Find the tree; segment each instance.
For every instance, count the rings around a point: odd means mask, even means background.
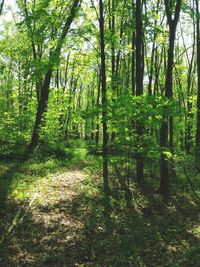
[[[143,43],[143,39],[142,18],[142,4],[141,0],[136,0],[136,96],[141,96],[143,93],[143,47],[142,49]],[[136,158],[136,177],[138,181],[139,181],[143,180],[144,172],[144,161],[142,153],[138,152],[137,151]],[[136,128],[139,144],[142,137],[143,130],[143,126],[140,121],[136,121]]]
[[[103,180],[105,193],[108,194],[109,192],[108,170],[108,137],[107,116],[107,97],[106,76],[106,68],[105,49],[104,28],[104,5],[102,0],[100,0],[99,3],[99,20],[100,40],[100,45],[101,65],[101,77],[102,97],[102,111],[103,131],[103,149],[102,147],[103,153],[102,152],[103,161]]]
[[[38,145],[40,134],[39,135],[40,128],[42,123],[45,123],[45,113],[47,109],[49,94],[49,89],[53,70],[58,64],[61,51],[64,42],[67,34],[74,19],[76,15],[77,9],[80,6],[81,0],[74,0],[70,10],[70,13],[61,31],[61,32],[57,38],[55,46],[49,51],[49,56],[43,81],[42,80],[41,95],[38,104],[37,112],[33,131],[31,141],[29,145],[29,151],[31,151]]]
[[[181,6],[181,0],[177,0],[177,3],[173,5],[173,1],[169,0],[165,0],[165,8],[167,17],[167,21],[169,26],[169,44],[167,60],[167,66],[165,82],[165,96],[171,100],[173,96],[173,78],[174,56],[174,49],[177,25],[179,18]],[[164,151],[161,153],[160,166],[160,173],[161,177],[160,182],[160,186],[159,190],[162,195],[168,195],[170,188],[170,179],[168,159],[166,151],[165,151],[168,146],[168,128],[170,133],[169,139],[171,152],[173,151],[173,117],[164,116],[160,132],[160,144]],[[173,15],[173,9],[175,10]]]
[[[2,0],[0,3],[0,15],[1,15],[3,8],[4,4],[4,0]]]
[[[197,119],[196,138],[196,168],[200,173],[200,20],[199,15],[200,17],[199,10],[199,1],[197,0],[195,1],[196,5],[196,33],[197,51]]]

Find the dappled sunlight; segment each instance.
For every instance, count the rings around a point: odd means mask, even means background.
[[[7,245],[3,248],[2,252],[4,256],[8,261],[6,267],[17,263],[21,266],[28,266],[25,264],[29,264],[32,266],[39,266],[53,264],[49,266],[53,266],[57,262],[61,267],[64,263],[66,254],[68,250],[72,253],[76,244],[76,240],[81,234],[81,230],[83,227],[83,223],[78,220],[75,215],[73,216],[68,213],[75,207],[72,207],[72,200],[77,194],[77,186],[84,180],[84,175],[79,171],[74,170],[59,174],[52,174],[50,178],[43,179],[36,182],[42,186],[43,190],[38,189],[38,194],[36,200],[28,211],[25,209],[22,213],[24,213],[24,217],[23,221],[19,220],[18,224],[9,238],[5,241]],[[18,203],[16,201],[14,210],[21,209]],[[9,258],[7,253],[11,256]]]
[[[105,219],[104,207],[105,203],[101,183],[98,176],[91,177],[87,168],[85,172],[72,168],[68,170],[61,166],[59,171],[53,168],[54,160],[45,164],[51,169],[42,177],[36,175],[40,173],[44,175],[43,168],[38,172],[39,167],[33,164],[29,166],[29,172],[34,171],[35,182],[32,177],[29,181],[32,186],[27,186],[24,198],[20,200],[16,197],[11,202],[7,201],[7,210],[0,227],[5,231],[12,222],[16,212],[22,210],[16,225],[1,245],[1,260],[0,265],[12,266],[16,264],[20,266],[94,266],[134,266],[138,267],[149,266],[172,266],[176,264],[187,267],[192,263],[194,267],[199,259],[199,219],[198,208],[192,200],[183,194],[177,194],[167,201],[155,193],[150,197],[145,191],[145,187],[132,183],[132,206],[127,209],[123,191],[116,182],[110,201],[109,218]],[[27,207],[34,195],[35,198],[29,209]]]

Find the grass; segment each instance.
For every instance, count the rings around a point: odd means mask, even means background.
[[[32,266],[36,267],[91,266],[135,267],[158,266],[174,267],[191,266],[198,267],[200,260],[200,228],[199,207],[191,192],[186,179],[179,169],[177,173],[177,179],[173,182],[171,199],[164,199],[155,193],[159,180],[146,175],[146,180],[144,184],[139,185],[130,178],[130,184],[132,197],[131,205],[127,206],[126,194],[119,181],[119,175],[110,174],[110,178],[112,190],[109,202],[105,201],[100,170],[101,162],[98,155],[94,155],[85,143],[72,143],[64,150],[63,157],[58,159],[55,154],[50,154],[32,158],[25,162],[5,162],[0,164],[0,181],[1,201],[5,205],[0,212],[0,235],[4,234],[12,223],[17,211],[21,210],[21,216],[9,236],[0,246],[0,266]],[[28,205],[37,191],[37,198],[29,209]],[[194,185],[198,189],[198,182],[190,172]]]
[[[78,168],[82,169],[87,167],[89,161],[99,166],[99,165],[92,155],[87,154],[88,150],[86,144],[82,142],[75,142],[77,143],[71,142],[67,148],[58,149],[53,151],[47,148],[40,151],[36,151],[32,158],[27,161],[20,161],[14,160],[2,161],[0,164],[0,202],[3,203],[7,195],[11,198],[17,200],[21,200],[26,199],[30,197],[29,191],[35,188],[36,184],[38,187],[38,181],[42,181],[42,179],[48,179],[49,175],[53,173],[60,172],[70,168]],[[58,154],[60,150],[62,157],[57,157],[57,152]]]

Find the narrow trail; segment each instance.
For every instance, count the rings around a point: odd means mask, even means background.
[[[18,191],[23,192],[23,185],[26,191],[22,200],[13,197],[9,190],[5,208],[0,215],[0,237],[10,227],[17,214],[16,222],[8,235],[0,246],[0,267],[113,267],[126,267],[131,266],[138,267],[167,266],[199,266],[200,258],[199,251],[200,247],[199,216],[199,209],[188,195],[177,195],[173,197],[168,205],[163,206],[163,200],[156,195],[153,199],[142,199],[146,196],[138,188],[139,204],[146,205],[147,201],[150,212],[145,213],[139,209],[126,209],[123,195],[113,189],[112,208],[110,212],[109,225],[105,219],[103,194],[100,186],[98,188],[99,176],[89,172],[92,179],[78,169],[66,170],[66,166],[57,168],[51,162],[45,165],[38,166],[38,163],[22,166],[22,169],[17,169],[17,174],[13,170],[12,181],[17,176]]]
[[[23,220],[19,221],[2,248],[1,247],[0,267],[29,266],[85,266],[79,263],[87,260],[82,255],[81,251],[84,247],[84,236],[82,232],[84,227],[81,216],[81,212],[77,210],[77,203],[81,189],[82,183],[84,182],[85,176],[80,170],[73,170],[58,174],[51,175],[49,179],[44,179],[38,183],[40,189],[32,193],[37,195],[34,202],[30,209],[24,211],[24,216]],[[16,212],[16,208],[12,207],[10,212]]]

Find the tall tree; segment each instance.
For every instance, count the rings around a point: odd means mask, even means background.
[[[196,138],[196,168],[200,173],[200,26],[199,1],[197,0],[195,1],[196,5],[196,33],[197,51],[197,80],[198,78],[197,85],[197,119]]]
[[[174,55],[174,48],[175,44],[176,30],[179,18],[181,7],[181,0],[177,0],[176,3],[172,0],[165,0],[165,8],[167,17],[167,21],[169,26],[169,44],[167,60],[167,67],[165,81],[165,96],[171,100],[173,96],[173,77]],[[170,180],[169,165],[167,156],[166,151],[161,152],[160,167],[160,173],[161,177],[160,182],[160,188],[159,190],[162,195],[166,195],[169,194],[170,186]],[[160,133],[160,144],[163,149],[164,151],[168,147],[168,136],[169,138],[171,152],[173,149],[173,120],[172,116],[165,116],[162,123]],[[167,134],[169,129],[170,134],[171,135]]]
[[[136,47],[136,96],[139,96],[143,94],[143,37],[142,8],[142,1],[140,0],[136,0],[136,41],[135,39]],[[144,174],[144,161],[142,153],[138,152],[137,151],[136,158],[136,177],[138,181],[142,181]],[[137,120],[136,125],[136,129],[138,137],[138,139],[142,138],[143,130],[143,126],[141,122]]]
[[[76,14],[77,9],[79,6],[81,2],[81,0],[74,0],[70,10],[70,13],[65,23],[59,36],[58,37],[55,47],[50,50],[46,73],[45,72],[43,83],[42,81],[41,94],[38,104],[37,112],[36,116],[35,123],[29,148],[30,151],[34,149],[38,144],[39,139],[40,135],[40,129],[41,125],[45,122],[45,113],[47,109],[49,95],[49,91],[52,74],[54,67],[58,64],[61,51],[64,42],[67,34],[74,19]]]
[[[103,177],[104,189],[106,194],[108,194],[109,190],[108,169],[108,136],[107,115],[107,97],[106,76],[106,68],[105,47],[105,36],[104,29],[105,25],[104,14],[104,5],[102,0],[100,0],[99,3],[99,19],[100,39],[100,45],[101,65],[101,77],[102,97],[102,110],[103,130]]]

